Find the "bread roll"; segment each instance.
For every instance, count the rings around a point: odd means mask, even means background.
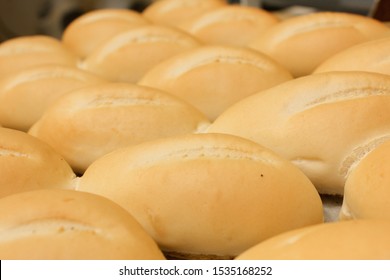
[[[360,220],[355,221],[328,223],[306,227],[281,234],[258,244],[244,252],[235,259],[239,260],[344,260],[388,260],[390,257],[390,221],[378,220]]]
[[[353,46],[332,56],[319,65],[315,70],[314,73],[337,71],[366,71],[386,74],[390,75],[390,36],[385,38],[370,41]]]
[[[284,66],[296,77],[307,75],[311,73],[324,61],[336,53],[354,45],[367,41],[384,37],[390,35],[390,29],[379,21],[361,15],[335,12],[319,12],[306,15],[299,16],[287,19],[272,27],[266,32],[251,43],[251,47],[264,53],[272,57]]]
[[[27,67],[45,64],[57,64],[69,66],[76,66],[78,59],[76,55],[65,47],[60,41],[49,36],[41,35],[34,35],[30,36],[22,36],[7,40],[0,44],[0,77],[11,72],[18,70],[26,69]]]
[[[344,220],[349,219],[390,219],[390,183],[389,171],[390,165],[390,135],[386,135],[376,141],[375,145],[364,151],[366,155],[357,163],[348,176],[346,181],[342,207],[340,213],[340,219]]]
[[[47,144],[23,132],[5,128],[0,128],[0,198],[12,194],[25,191],[43,188],[71,188],[73,181],[76,177],[68,163]]]
[[[46,65],[31,67],[0,77],[0,122],[3,126],[24,131],[26,131],[38,120],[49,105],[53,103],[56,99],[69,91],[86,86],[104,82],[104,80],[96,76],[73,67],[51,64]]]
[[[112,259],[138,260],[143,259],[164,260],[164,256],[151,238],[129,213],[110,200],[96,195],[68,190],[37,190],[9,196],[0,200],[0,259],[24,259],[54,260],[99,259],[103,260]]]
[[[195,38],[188,34],[179,30],[168,27],[148,25],[129,30],[121,33],[113,37],[87,56],[80,66],[83,69],[89,71],[109,80],[120,82],[129,82],[134,83],[138,81],[147,71],[160,62],[176,54],[199,46],[200,44]]]
[[[156,1],[147,7],[143,12],[144,17],[153,22],[157,24],[161,24],[165,25],[178,27],[210,10],[227,5],[227,0],[179,0],[181,1],[173,0],[160,0]]]
[[[79,57],[83,58],[96,49],[100,45],[104,43],[115,35],[133,28],[148,24],[150,22],[139,13],[131,10],[119,9],[98,9],[86,13],[77,18],[66,27],[63,33],[62,40],[63,44],[76,53]]]
[[[291,229],[323,222],[323,216],[321,200],[313,185],[301,171],[289,162],[257,144],[242,138],[220,134],[193,134],[184,136],[172,137],[153,141],[115,151],[95,161],[80,179],[77,190],[99,194],[113,200],[126,209],[137,219],[168,255],[187,258],[214,258],[218,259],[231,258],[253,245],[269,237]]]
[[[375,73],[363,72],[330,72],[298,78],[253,95],[227,109],[209,128],[208,132],[228,133],[250,139],[273,150],[299,167],[312,181],[321,194],[343,194],[345,180],[352,165],[361,158],[367,148],[375,144],[378,140],[390,133],[390,76]]]
[[[195,132],[209,125],[207,118],[197,110],[188,104],[164,92],[153,89],[125,83],[107,83],[87,87],[73,91],[62,97],[47,110],[39,121],[33,125],[29,133],[50,144],[66,159],[77,173],[83,173],[88,166],[99,157],[113,150],[124,146],[136,144],[158,138]]]
[[[205,46],[175,56],[162,62],[152,69],[140,80],[139,84],[161,89],[171,93],[187,101],[203,112],[210,120],[214,120],[227,108],[238,101],[254,93],[286,81],[292,79],[291,75],[288,71],[273,60],[266,56],[258,52],[246,48],[222,46]]]
[[[265,10],[253,7],[236,5],[227,5],[207,12],[182,26],[181,28],[192,34],[203,42],[209,44],[218,44],[236,46],[246,46],[270,27],[276,24],[279,20],[273,14]]]

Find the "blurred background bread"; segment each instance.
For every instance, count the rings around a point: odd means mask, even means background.
[[[382,38],[390,35],[390,29],[380,21],[356,14],[335,12],[320,12],[289,18],[270,28],[251,43],[249,46],[270,56],[290,71],[294,77],[304,76],[311,73],[324,61],[333,55],[351,46],[371,40]]]

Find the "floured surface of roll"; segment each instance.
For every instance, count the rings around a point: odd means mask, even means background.
[[[246,46],[258,37],[270,27],[276,24],[279,20],[271,13],[265,10],[253,7],[234,5],[227,5],[205,13],[183,26],[181,28],[197,37],[203,42],[209,44],[216,44],[238,46]]]
[[[57,64],[69,66],[76,66],[78,61],[78,57],[68,49],[58,40],[49,36],[41,35],[33,35],[31,36],[23,36],[7,40],[0,44],[0,76],[27,68],[27,67],[45,64]]]
[[[365,155],[366,151],[390,135],[390,76],[380,74],[364,72],[332,72],[303,77],[288,82],[251,96],[234,105],[224,112],[209,128],[208,132],[228,133],[250,139],[267,147],[294,163],[310,178],[321,194],[343,194],[344,184],[351,167]]]
[[[291,231],[269,239],[259,244],[244,252],[235,259],[240,260],[344,260],[386,260],[390,259],[390,221],[380,220],[357,220],[355,221],[328,223],[306,227],[301,229]]]
[[[94,193],[107,197],[116,202],[126,209],[137,219],[168,255],[181,256],[187,258],[232,258],[247,248],[269,237],[291,229],[323,222],[322,204],[319,195],[307,177],[294,165],[254,142],[234,136],[219,134],[194,134],[184,136],[162,139],[115,151],[95,161],[80,179],[78,190]]]
[[[354,14],[330,12],[319,12],[295,17],[282,21],[278,24],[270,28],[256,40],[250,44],[251,47],[264,53],[270,56],[280,63],[285,67],[296,77],[307,75],[311,73],[324,61],[333,55],[351,46],[371,40],[382,38],[390,35],[390,29],[381,22],[371,18],[360,15]]]
[[[210,10],[227,5],[227,0],[179,0],[181,1],[173,0],[160,0],[156,1],[147,7],[143,12],[144,17],[153,22],[157,24],[161,24],[165,25],[178,27]]]
[[[367,155],[358,163],[350,173],[346,181],[342,207],[340,213],[340,219],[344,220],[349,219],[390,219],[390,178],[389,174],[390,168],[390,135],[379,142],[376,147],[372,147],[372,151],[367,151]]]
[[[76,176],[67,162],[51,147],[45,143],[23,132],[15,130],[0,127],[0,198],[12,194],[36,189],[47,188],[71,188],[74,180]]]
[[[102,45],[89,55],[85,59],[80,66],[83,69],[96,74],[111,81],[135,83],[149,70],[162,61],[170,57],[185,51],[198,47],[200,44],[195,38],[188,34],[179,30],[173,28],[153,25],[149,25],[131,29],[115,36]]]
[[[40,118],[43,113],[56,99],[70,91],[86,86],[105,82],[104,80],[92,74],[73,67],[51,64],[49,65],[35,66],[0,77],[0,123],[5,127],[26,131]]]
[[[38,190],[10,196],[0,199],[0,259],[24,259],[56,260],[99,259],[103,260],[112,259],[143,260],[144,259],[163,260],[164,257],[156,244],[129,213],[110,200],[96,195],[68,190]]]
[[[30,129],[29,133],[50,144],[67,160],[77,173],[83,173],[92,162],[101,156],[118,148],[159,138],[196,132],[208,126],[209,122],[203,114],[188,104],[167,93],[158,90],[125,83],[106,83],[87,87],[71,92],[57,100],[44,114],[40,120]]]
[[[384,38],[367,42],[353,46],[332,56],[319,65],[315,70],[314,73],[337,71],[366,71],[386,74],[390,75],[390,37]]]
[[[81,58],[85,57],[100,45],[104,43],[114,36],[129,29],[149,24],[149,21],[139,13],[131,10],[121,9],[99,9],[88,12],[82,15],[69,24],[64,31],[61,39],[64,45],[66,46],[74,52]]]
[[[266,56],[258,52],[242,47],[212,46],[204,46],[175,56],[166,60],[150,70],[140,81],[139,84],[161,89],[171,93],[185,100],[200,110],[212,120],[219,116],[223,111],[236,102],[254,93],[292,79],[291,75],[288,71],[273,60]]]

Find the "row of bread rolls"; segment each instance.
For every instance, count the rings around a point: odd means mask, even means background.
[[[49,173],[40,174],[45,167],[19,169],[19,164],[26,165],[34,157],[16,145],[20,140],[10,140],[1,153],[5,166],[15,161],[15,168],[2,167],[7,182],[4,193],[5,205],[16,204],[16,200],[26,201],[36,188],[71,188],[68,195],[77,197],[87,192],[104,197],[135,219],[166,255],[183,258],[248,258],[242,252],[275,236],[286,233],[285,243],[302,240],[311,226],[317,226],[326,237],[328,224],[323,224],[323,209],[319,193],[344,194],[344,183],[367,154],[387,140],[388,130],[387,98],[389,90],[389,77],[382,72],[387,70],[384,48],[371,47],[370,53],[379,52],[356,70],[383,73],[351,72],[337,72],[337,58],[331,70],[318,68],[316,72],[333,72],[292,78],[307,74],[329,57],[353,45],[364,48],[360,42],[383,43],[390,30],[380,23],[366,17],[335,13],[320,13],[296,18],[294,23],[278,22],[264,11],[227,5],[224,1],[182,1],[160,0],[142,15],[115,10],[95,11],[70,25],[61,42],[43,36],[14,39],[0,45],[0,60],[4,61],[4,79],[0,97],[3,101],[4,121],[0,111],[0,125],[29,132],[17,132],[24,137],[51,145],[52,152],[63,164],[65,179],[51,171],[56,165],[47,160]],[[298,46],[316,39],[321,32],[328,34],[318,52],[328,54],[303,74],[272,56],[244,46],[233,46],[228,42],[207,42],[207,35],[189,33],[189,27],[199,31],[208,24],[213,25],[210,31],[220,34],[236,21],[245,26],[260,14],[275,21],[265,29],[282,30],[273,43],[281,43],[280,51],[285,45],[296,46],[289,51],[297,66],[317,53],[302,52]],[[27,222],[20,226],[22,233],[5,224],[0,237],[0,256],[7,258],[88,258],[78,251],[62,254],[64,246],[57,237],[47,240],[53,232],[67,232],[71,239],[75,227],[83,234],[106,231],[82,220],[81,225],[55,218],[49,213],[48,223]],[[214,3],[210,12],[182,23],[177,20],[163,26],[149,13],[159,5],[162,13],[178,9],[196,11],[195,7],[208,9]],[[388,237],[388,221],[377,225],[362,223],[362,233],[373,250],[356,258],[387,258],[387,247],[373,244],[389,241],[382,237],[368,238],[366,227],[377,227]],[[358,213],[352,197],[346,190],[342,214],[346,217],[361,218],[369,217]],[[147,256],[122,255],[118,252],[97,254],[96,258],[161,258],[160,251]],[[29,255],[44,238],[53,249],[52,255]],[[345,226],[340,242],[350,237],[349,230],[354,230],[354,223],[340,225],[336,222],[334,232]],[[353,258],[335,249],[334,255],[304,255],[308,258]],[[13,189],[16,169],[22,170],[27,179],[17,188]],[[63,195],[49,189],[46,195],[55,201]],[[333,43],[343,37],[350,39],[337,48]],[[11,250],[15,245],[20,255],[1,255]],[[120,245],[96,238],[96,242],[116,247]],[[280,258],[298,258],[302,255],[279,255]],[[59,180],[43,184],[45,176]],[[288,236],[290,230],[298,230],[298,237]],[[73,48],[65,36],[76,38]],[[216,25],[215,17],[220,24],[226,12],[226,24]],[[32,236],[38,229],[42,231],[43,236]],[[34,203],[45,205],[44,197]],[[83,48],[86,38],[93,43]],[[237,22],[237,34],[243,33]],[[102,26],[107,27],[104,32],[97,32]],[[317,243],[322,242],[320,237],[313,237]],[[266,258],[279,258],[270,253]],[[240,16],[231,16],[235,9]]]

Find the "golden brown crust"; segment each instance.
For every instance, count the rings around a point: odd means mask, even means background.
[[[74,52],[81,58],[85,58],[90,53],[99,46],[114,36],[120,33],[135,27],[149,24],[149,21],[139,13],[131,10],[121,9],[101,9],[88,12],[77,18],[66,27],[61,38],[62,43]]]
[[[149,71],[139,82],[139,84],[161,89],[171,93],[185,100],[207,115],[210,120],[213,120],[234,103],[254,93],[292,79],[291,75],[288,71],[273,60],[266,56],[258,52],[242,47],[220,46],[204,46],[175,56],[162,62]]]
[[[268,150],[246,139],[222,134],[194,134],[184,136],[167,138],[153,141],[115,151],[94,162],[80,180],[78,190],[95,193],[109,198],[126,208],[144,227],[159,244],[163,251],[199,256],[201,255],[227,257],[236,255],[246,248],[266,238],[289,229],[322,222],[323,218],[321,199],[311,182],[292,164]]]
[[[200,46],[200,42],[189,34],[174,28],[154,25],[148,25],[135,28],[122,32],[108,40],[102,44],[86,57],[80,65],[81,68],[101,76],[110,81],[125,82],[135,83],[148,71],[163,60],[180,53]]]
[[[5,128],[0,128],[0,198],[12,194],[36,189],[47,188],[71,188],[73,185],[73,179],[76,177],[69,165],[54,149],[45,143],[23,132]]]
[[[86,87],[71,92],[57,100],[43,115],[41,119],[30,129],[29,133],[48,143],[58,151],[69,163],[77,173],[82,174],[89,165],[98,158],[115,149],[148,141],[159,138],[197,132],[210,124],[206,117],[190,105],[165,92],[127,83],[105,83]]]
[[[58,40],[52,37],[41,35],[34,35],[30,36],[22,36],[7,40],[0,45],[0,76],[19,70],[25,69],[28,67],[46,64],[57,64],[69,66],[76,66],[78,62],[78,57],[68,49]]]
[[[282,21],[278,24],[272,27],[249,46],[255,49],[265,53],[273,58],[285,67],[296,77],[307,75],[313,72],[318,65],[331,56],[351,46],[367,41],[384,37],[390,34],[389,28],[379,21],[363,16],[354,14],[330,12],[319,12],[295,17]]]
[[[129,213],[111,201],[100,196],[69,190],[36,190],[6,197],[0,200],[0,259],[112,259],[164,259],[163,255],[155,243]]]
[[[388,107],[390,102],[390,81],[387,75],[364,72],[328,72],[299,78],[288,82],[251,96],[229,108],[209,127],[208,132],[227,133],[247,138],[257,142],[273,150],[288,159],[304,171],[321,193],[328,194],[343,194],[344,183],[350,169],[365,153],[365,151],[374,145],[389,133],[388,123],[390,119]]]
[[[368,260],[390,259],[390,221],[386,220],[366,220],[362,220],[337,222],[311,226],[288,232],[269,239],[255,246],[244,252],[235,259],[239,260],[258,260],[262,259],[273,260]]]
[[[0,78],[0,123],[5,127],[26,131],[40,118],[43,113],[56,99],[70,91],[87,86],[104,82],[104,80],[94,75],[76,68],[54,64],[35,66],[6,75]]]
[[[390,219],[390,207],[389,203],[390,191],[389,187],[390,179],[388,169],[390,158],[390,137],[388,136],[376,142],[376,145],[367,150],[365,155],[360,161],[356,163],[353,169],[349,174],[345,184],[345,190],[343,203],[340,215],[340,220],[357,219]]]

